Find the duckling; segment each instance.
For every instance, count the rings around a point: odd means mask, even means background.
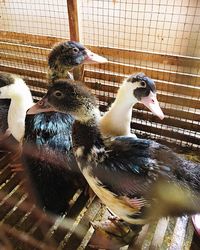
[[[8,124],[8,129],[15,139],[19,142],[22,140],[24,134],[25,122],[26,111],[34,104],[30,90],[24,81],[19,76],[6,73],[0,73],[0,99],[11,99],[11,100],[8,111],[7,116],[5,115],[7,122],[4,122]],[[4,123],[2,120],[1,121]]]
[[[96,103],[96,99],[87,88],[77,82],[73,82],[69,80],[57,80],[49,89],[45,97],[36,105],[33,108],[35,112],[44,112],[44,110],[57,110],[68,113],[74,116],[75,120],[73,127],[72,137],[73,141],[73,149],[80,169],[92,189],[101,200],[112,212],[131,226],[136,225],[141,226],[154,220],[162,217],[171,216],[178,216],[186,214],[194,214],[200,211],[200,201],[199,197],[200,187],[200,165],[186,160],[175,153],[169,148],[152,140],[135,138],[127,136],[117,136],[107,143],[100,131],[98,125],[100,118],[100,113]]]
[[[57,112],[48,112],[40,114],[35,114],[27,112],[25,124],[25,133],[23,142],[22,159],[23,164],[28,171],[37,197],[39,201],[39,205],[47,211],[59,215],[65,213],[69,206],[68,201],[72,197],[74,192],[80,187],[85,189],[86,183],[84,178],[80,172],[72,151],[72,141],[71,137],[72,125],[75,119],[69,114],[65,114]],[[58,78],[72,78],[72,75],[68,71],[82,64],[89,63],[103,63],[108,61],[105,58],[94,54],[78,42],[69,41],[57,44],[51,51],[48,57],[48,76],[49,82],[53,82]],[[15,165],[15,171],[19,170]]]
[[[139,102],[142,103],[161,119],[163,119],[164,115],[162,111],[159,106],[156,96],[156,90],[154,81],[148,77],[143,73],[138,73],[128,76],[124,81],[118,90],[117,95],[115,100],[108,111],[104,114],[100,120],[100,130],[104,136],[132,136],[136,137],[136,135],[131,133],[131,127],[130,127],[132,116],[132,109],[135,104]]]
[[[69,41],[67,42],[62,42],[55,45],[49,54],[48,59],[48,79],[52,81],[57,79],[64,78],[73,79],[73,75],[68,71],[71,71],[76,67],[82,64],[87,64],[106,63],[107,59],[94,53],[88,49],[84,47],[81,43],[73,41]]]

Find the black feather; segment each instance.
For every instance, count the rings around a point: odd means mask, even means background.
[[[35,189],[36,195],[39,201],[40,205],[50,212],[57,214],[63,214],[68,208],[68,202],[78,187],[85,187],[85,182],[80,172],[73,154],[72,149],[71,129],[74,119],[69,115],[51,112],[34,115],[26,115],[26,124],[23,148],[22,159],[23,163],[29,174],[33,189]]]

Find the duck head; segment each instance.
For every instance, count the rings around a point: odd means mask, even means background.
[[[94,53],[88,49],[84,47],[81,43],[73,41],[66,41],[68,42],[63,42],[56,45],[55,46],[51,51],[48,57],[49,74],[49,78],[54,80],[60,78],[66,78],[67,72],[77,66],[84,64],[104,63],[107,62],[107,59]]]
[[[9,96],[9,92],[11,85],[12,87],[15,82],[15,80],[13,76],[13,75],[6,73],[0,73],[0,97],[1,99],[10,98]]]
[[[156,94],[156,87],[154,81],[143,73],[139,73],[131,75],[123,82],[123,84],[121,88],[125,90],[121,92],[123,93],[130,96],[124,96],[123,99],[125,100],[130,97],[131,103],[135,103],[139,102],[144,104],[150,111],[161,119],[163,119],[164,115],[159,105]]]
[[[28,88],[23,80],[24,79],[22,79],[16,75],[7,73],[0,73],[0,99],[9,99],[16,98],[24,94],[24,95],[26,94],[25,90]]]
[[[60,79],[55,81],[49,88],[47,94],[36,104],[30,109],[29,108],[28,114],[34,114],[44,112],[57,111],[65,113],[69,113],[74,116],[77,120],[81,121],[85,121],[93,119],[100,119],[100,113],[98,109],[96,99],[93,95],[88,88],[84,87],[82,83],[75,81],[69,79],[65,80]]]

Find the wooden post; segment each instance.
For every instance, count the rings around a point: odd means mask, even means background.
[[[79,30],[78,14],[77,1],[78,0],[67,0],[68,15],[69,21],[70,39],[70,40],[75,41],[80,41]],[[74,79],[77,80],[82,80],[83,76],[83,72],[84,70],[83,66],[81,66],[73,70]]]
[[[70,36],[70,40],[79,41],[80,37],[79,39],[79,32],[78,17],[77,0],[67,0],[68,13],[69,21]]]

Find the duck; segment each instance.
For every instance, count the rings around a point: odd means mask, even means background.
[[[55,132],[55,136],[60,143],[55,145],[51,144],[51,152],[48,156],[48,161],[43,155],[43,166],[45,164],[49,165],[52,164],[54,165],[53,161],[57,162],[57,165],[66,165],[66,160],[63,156],[65,152],[71,152],[71,146],[72,142],[68,132],[65,131],[71,131],[72,127],[73,120],[71,116],[67,115],[59,114],[54,112],[42,113],[41,112],[40,117],[42,117],[41,121],[36,122],[35,117],[32,121],[31,113],[38,119],[39,114],[35,116],[34,112],[29,110],[26,119],[26,128],[25,139],[29,138],[28,142],[29,146],[26,142],[26,149],[30,148],[30,144],[33,145],[35,140],[35,134],[32,140],[30,137],[30,130],[31,132],[34,126],[41,134],[42,129],[46,134],[49,129],[47,126],[49,126],[50,122],[46,122],[45,118],[51,121],[51,125],[56,127],[51,130]],[[115,113],[116,108],[119,108],[120,104],[124,106],[123,112],[128,114],[129,119],[131,119],[130,110],[134,104],[142,99],[142,102],[147,106],[154,106],[154,110],[156,110],[158,116],[162,117],[163,115],[156,98],[156,90],[150,78],[146,77],[143,73],[133,75],[129,76],[124,82],[117,95],[117,105],[116,102],[114,104],[106,115],[106,119],[101,120],[100,128],[107,126],[110,117],[112,118]],[[45,185],[42,188],[44,194],[40,200],[45,200],[45,207],[49,208],[50,207],[55,206],[56,208],[60,208],[58,212],[51,208],[49,210],[55,213],[59,213],[59,211],[64,211],[66,210],[66,206],[57,205],[51,197],[49,199],[45,187],[47,187],[51,184],[49,182],[47,186],[43,181],[44,177],[40,183],[41,179],[42,178],[38,178],[37,168],[34,179],[34,183],[38,184],[36,190],[41,190],[40,186]],[[133,85],[129,80],[133,77],[143,85],[146,80],[146,84],[142,87],[144,91],[139,91],[137,95],[137,90],[135,90],[136,96],[132,94],[130,96],[129,93],[133,93]],[[25,165],[28,165],[30,170],[30,162],[30,156],[27,156],[27,150],[33,155],[34,150],[32,149],[26,150],[25,159]],[[79,169],[74,159],[69,162],[74,163],[70,167],[69,171],[79,172]],[[71,174],[66,174],[65,177],[59,178],[63,180],[63,185],[62,189],[69,190],[63,187],[69,183],[68,176],[71,176]],[[63,197],[68,197],[74,192],[78,185],[76,185],[74,189],[70,189],[67,195],[60,194]],[[126,104],[125,106],[121,100],[123,95],[127,96],[126,97]],[[53,168],[55,171],[54,176],[61,175],[57,168]],[[112,135],[112,131],[108,128],[105,136]],[[49,57],[52,63],[52,57],[55,57],[53,50]],[[52,135],[47,137],[48,144],[51,140]],[[45,144],[44,136],[42,136],[43,141],[41,145]],[[44,170],[44,175],[46,175],[46,170],[48,167],[43,168]],[[125,111],[125,107],[128,105],[129,109]],[[81,179],[80,177],[78,178],[76,174],[74,179]],[[51,73],[50,75],[55,77],[56,74]],[[62,188],[55,188],[54,186],[54,190],[58,190]],[[72,119],[70,123],[69,122],[69,117]],[[73,187],[74,180],[70,187]],[[48,204],[53,201],[51,206]],[[42,154],[42,150],[40,150],[40,155]],[[153,101],[155,104],[150,105]],[[56,139],[53,137],[52,142]],[[135,88],[139,86],[135,84]],[[144,102],[148,97],[148,101]],[[27,122],[28,119],[31,119],[31,120]],[[57,47],[55,51],[58,51]],[[38,159],[38,153],[36,153]],[[57,157],[58,154],[61,157]],[[59,200],[63,200],[60,197]],[[46,156],[46,153],[43,154]],[[63,72],[67,72],[63,70]],[[37,124],[37,126],[33,124]],[[58,116],[55,118],[53,117]],[[130,131],[130,125],[129,128]]]
[[[78,188],[85,189],[86,185],[85,179],[80,172],[72,151],[72,140],[71,136],[72,126],[74,119],[71,115],[58,112],[49,112],[38,114],[27,112],[25,120],[25,128],[22,147],[22,155],[21,157],[23,165],[31,181],[32,188],[38,201],[38,205],[47,212],[56,215],[63,215],[69,208],[69,201],[77,190]],[[81,43],[73,41],[66,41],[57,44],[53,47],[48,56],[48,68],[47,77],[49,84],[60,78],[68,78],[73,79],[72,75],[69,71],[82,64],[91,63],[103,63],[108,61],[105,58],[98,55],[85,48]],[[18,165],[14,165],[14,171],[20,171]]]
[[[161,119],[164,119],[164,115],[159,105],[156,94],[156,90],[154,81],[150,78],[146,76],[143,72],[132,74],[125,78],[123,82],[118,90],[116,97],[109,110],[101,117],[99,122],[100,130],[105,137],[114,136],[131,136],[136,137],[136,135],[131,132],[131,126],[132,112],[133,106],[137,103],[143,103],[150,111]],[[132,81],[135,81],[134,85],[133,85]]]
[[[6,104],[6,112],[4,112],[4,119],[2,120],[1,121],[7,129],[6,136],[12,134],[12,136],[17,140],[15,141],[21,142],[22,139],[24,134],[25,125],[25,121],[26,111],[34,104],[33,101],[32,95],[30,90],[22,78],[16,75],[7,73],[0,73],[0,99],[5,100],[12,100],[8,102],[7,101],[8,107]],[[3,110],[4,106],[1,106],[1,110]]]
[[[189,161],[174,152],[168,147],[149,139],[142,139],[129,136],[117,136],[108,142],[102,135],[99,128],[100,113],[96,99],[92,93],[81,83],[68,80],[58,80],[50,86],[46,94],[40,102],[33,106],[34,112],[43,112],[46,110],[56,110],[60,112],[71,114],[75,120],[72,131],[73,149],[79,168],[90,186],[103,203],[112,211],[112,213],[132,227],[137,226],[142,227],[144,224],[149,223],[163,217],[195,214],[200,212],[200,201],[199,197],[200,187],[200,165]],[[135,85],[135,78],[131,83]]]
[[[74,68],[83,64],[87,64],[106,63],[107,59],[99,55],[94,53],[88,49],[84,47],[81,43],[74,41],[65,41],[67,42],[62,42],[58,43],[53,47],[48,56],[48,80],[53,81],[57,79],[62,78],[73,79],[73,75],[70,73]]]

